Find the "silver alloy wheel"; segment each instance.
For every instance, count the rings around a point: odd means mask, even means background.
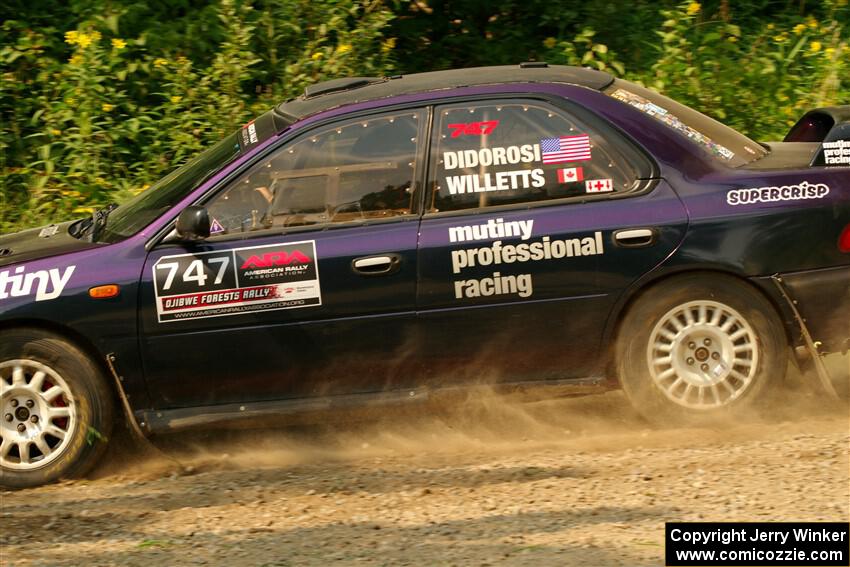
[[[76,404],[67,383],[50,367],[32,360],[20,359],[0,362],[0,467],[15,470],[32,470],[42,467],[60,456],[70,441],[77,425]]]
[[[647,360],[653,381],[666,397],[678,405],[692,409],[714,409],[727,405],[742,395],[752,382],[758,367],[759,350],[755,333],[743,316],[729,306],[713,301],[702,300],[689,302],[675,307],[662,316],[650,334],[647,351]]]

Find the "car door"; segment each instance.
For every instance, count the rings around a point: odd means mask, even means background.
[[[609,312],[622,287],[654,267],[673,250],[684,234],[688,217],[679,199],[663,181],[652,180],[653,166],[649,158],[615,128],[580,107],[564,102],[513,99],[473,101],[436,108],[426,209],[421,226],[419,255],[420,277],[417,305],[428,342],[431,383],[449,384],[466,381],[514,381],[601,376],[601,338]]]
[[[202,201],[211,215],[211,237],[201,242],[159,244],[152,249],[144,267],[141,289],[141,344],[147,381],[156,407],[179,407],[371,392],[396,387],[398,377],[405,376],[406,346],[415,321],[416,253],[419,214],[416,191],[423,168],[422,141],[428,110],[416,109],[346,119],[306,132],[261,157]]]

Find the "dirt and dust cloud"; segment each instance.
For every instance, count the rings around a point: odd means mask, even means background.
[[[437,395],[425,403],[295,416],[292,424],[274,428],[240,427],[178,433],[154,438],[154,446],[142,445],[119,431],[102,465],[93,473],[94,479],[115,476],[144,479],[197,474],[201,472],[277,468],[305,464],[349,462],[379,457],[432,456],[444,459],[471,454],[519,454],[541,450],[566,451],[610,451],[654,447],[688,447],[741,440],[766,439],[783,434],[794,422],[809,421],[809,427],[817,430],[819,421],[839,419],[848,415],[848,404],[829,402],[818,390],[815,377],[791,371],[786,379],[787,390],[775,398],[769,410],[714,422],[709,426],[680,427],[648,422],[633,409],[620,390],[577,395],[574,387],[506,391],[498,386],[498,375],[478,373],[476,386],[446,395]]]
[[[0,494],[0,548],[17,565],[215,565],[310,565],[626,565],[639,567],[660,565],[664,554],[665,521],[846,521],[850,516],[850,440],[847,407],[827,407],[806,381],[774,403],[774,411],[759,420],[728,420],[697,428],[652,426],[635,414],[619,390],[576,398],[548,395],[544,398],[480,388],[446,402],[383,409],[293,423],[281,429],[222,430],[175,434],[157,440],[163,452],[133,447],[126,437],[114,436],[111,453],[89,479]]]

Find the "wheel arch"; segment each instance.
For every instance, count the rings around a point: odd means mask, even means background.
[[[120,397],[112,376],[112,372],[106,362],[106,355],[100,351],[92,341],[82,333],[70,327],[49,320],[29,318],[0,321],[0,334],[9,330],[24,329],[33,329],[54,334],[70,342],[90,358],[97,368],[101,370],[108,387],[113,396],[116,403],[120,403]]]

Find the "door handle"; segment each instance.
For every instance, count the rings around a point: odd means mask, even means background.
[[[639,228],[633,229],[620,230],[614,233],[614,237],[615,243],[619,246],[629,248],[645,247],[654,244],[656,240],[657,232],[654,228]]]
[[[357,258],[352,261],[352,270],[356,273],[367,276],[382,275],[387,275],[393,273],[399,269],[401,261],[401,257],[397,254],[388,254],[384,255]]]

